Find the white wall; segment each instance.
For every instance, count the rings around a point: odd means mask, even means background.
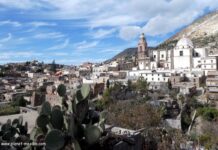
[[[144,70],[142,71],[129,71],[128,75],[130,78],[134,78],[137,79],[137,78],[142,76],[145,79],[149,82],[168,82],[168,80],[170,73],[169,71],[163,72],[154,72],[153,74],[151,70]]]
[[[190,49],[185,49],[175,48],[174,51],[174,59],[173,57],[174,61],[174,69],[179,69],[184,68],[185,70],[185,68],[189,69],[190,68],[192,63],[190,57],[192,57],[192,50]],[[180,56],[180,51],[184,52],[183,53],[183,56]]]
[[[167,53],[165,49],[164,51],[160,51],[160,60],[166,60],[168,58],[166,57]]]

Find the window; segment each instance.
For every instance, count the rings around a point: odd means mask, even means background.
[[[198,57],[200,55],[197,53],[195,53],[195,56]]]
[[[153,77],[153,74],[152,75]]]
[[[142,46],[140,46],[140,52],[142,52]]]
[[[211,68],[213,68],[213,65],[211,65]]]
[[[156,58],[156,55],[153,55],[153,58]]]
[[[162,79],[165,81],[165,78]]]
[[[206,65],[204,65],[204,68],[206,68]]]
[[[154,79],[155,78],[152,78],[152,82]]]
[[[161,58],[164,58],[164,55],[162,53]]]
[[[193,79],[193,82],[196,82],[196,79]]]
[[[211,60],[211,63],[213,63],[213,60]]]
[[[180,56],[183,56],[183,51],[178,52],[180,53]]]
[[[158,82],[160,79],[161,78],[158,78]]]

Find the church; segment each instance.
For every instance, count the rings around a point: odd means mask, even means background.
[[[158,82],[168,82],[168,80],[172,80],[173,76],[185,76],[192,80],[196,81],[195,78],[199,78],[207,74],[208,71],[217,71],[217,57],[208,53],[209,49],[205,47],[199,48],[194,46],[193,42],[188,38],[184,36],[178,41],[174,48],[170,49],[156,49],[152,50],[148,49],[147,42],[145,37],[143,33],[142,33],[139,38],[137,54],[137,62],[138,66],[133,68],[128,73],[128,79],[136,79],[141,76],[145,78],[149,82],[153,83]]]

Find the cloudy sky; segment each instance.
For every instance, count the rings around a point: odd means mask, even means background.
[[[17,62],[36,59],[40,61],[49,62],[55,59],[57,63],[68,64],[79,64],[85,61],[99,62],[104,60],[110,58],[124,49],[130,47],[136,47],[139,34],[143,32],[145,33],[149,46],[155,46],[174,34],[200,16],[212,11],[217,10],[218,6],[218,0],[129,0],[0,0],[0,64],[11,62]]]

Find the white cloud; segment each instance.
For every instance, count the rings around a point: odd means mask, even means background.
[[[87,49],[95,47],[98,45],[99,41],[87,42],[88,41],[83,41],[75,44],[76,49]]]
[[[100,29],[91,33],[90,33],[93,38],[96,39],[100,39],[105,38],[112,35],[115,31],[116,33],[116,29],[114,28],[110,29],[106,30],[108,29]]]
[[[69,39],[66,39],[63,43],[56,45],[53,46],[47,49],[48,50],[57,50],[66,48],[69,44]]]
[[[20,22],[8,20],[3,20],[5,21],[0,21],[0,26],[6,25],[10,25],[16,27],[20,27],[22,24]]]
[[[53,22],[47,22],[37,21],[33,21],[35,22],[30,22],[29,25],[37,28],[39,27],[48,26],[56,26],[57,24]]]
[[[11,60],[15,58],[22,58],[20,57],[25,58],[37,56],[41,56],[44,54],[32,51],[8,51],[6,52],[1,52],[0,60],[1,59],[11,59]]]
[[[179,16],[172,17],[165,15],[166,16],[159,15],[149,20],[147,24],[143,27],[143,32],[144,32],[148,35],[154,36],[159,35],[163,35],[171,32],[176,30],[179,27],[181,27],[185,25],[190,24],[193,20],[194,17],[195,19],[198,15],[198,13],[194,11],[189,11],[189,12],[178,15]],[[188,16],[190,17],[187,17]],[[172,19],[169,19],[170,18]]]
[[[59,32],[49,32],[45,33],[40,33],[33,36],[33,38],[40,39],[52,39],[61,38],[65,37],[65,35]]]
[[[12,34],[10,33],[8,33],[7,37],[0,39],[0,43],[8,42],[8,41],[12,39]]]
[[[125,40],[131,40],[138,36],[141,32],[142,31],[140,27],[136,26],[124,26],[126,27],[122,27],[119,33],[120,38],[124,39]]]
[[[10,8],[14,8],[27,10],[30,9],[35,8],[46,7],[42,5],[44,4],[40,2],[42,1],[39,1],[35,0],[37,1],[29,0],[0,0],[0,5]]]
[[[6,51],[1,52],[3,51],[0,52],[1,53],[0,58],[0,64],[13,63],[24,62],[23,58],[24,59],[29,60],[33,59],[31,60],[39,58],[45,55],[45,54],[38,52],[30,51],[32,50],[18,51],[11,50],[9,51],[4,52]]]
[[[190,23],[199,16],[203,14],[205,9],[212,10],[216,10],[218,7],[218,0],[159,0],[155,1],[145,0],[104,0],[102,1],[96,0],[34,0],[36,1],[29,0],[0,0],[0,5],[10,8],[15,8],[25,10],[31,9],[30,13],[40,18],[42,16],[52,20],[54,19],[59,20],[65,19],[78,21],[78,19],[83,20],[83,22],[87,27],[94,28],[98,28],[111,27],[115,28],[120,29],[119,36],[123,39],[127,40],[134,39],[138,34],[138,32],[145,32],[146,35],[154,36],[159,35],[163,35],[176,30]],[[103,38],[111,34],[111,33],[101,29],[94,34],[93,33],[93,37],[97,39]],[[47,38],[53,37],[49,35],[38,35],[38,38]],[[97,45],[97,43],[88,43],[92,45]],[[44,9],[45,7],[50,9]]]
[[[152,36],[165,34],[171,32],[192,22],[194,19],[203,14],[205,9],[214,10],[218,8],[218,0],[194,0],[190,2],[190,0],[159,0],[156,2],[148,0],[112,0],[108,1],[90,0],[91,1],[83,0],[70,0],[66,1],[62,0],[52,0],[54,1],[44,0],[56,9],[50,12],[49,11],[49,16],[54,18],[65,19],[84,19],[87,21],[86,25],[93,28],[106,26],[113,27],[118,27],[121,29],[120,33],[120,37],[123,38],[122,34],[123,35],[127,35],[127,39],[130,39],[134,37],[140,28],[144,31],[146,35],[150,35]],[[126,26],[134,26],[131,31],[125,30],[128,33],[123,33]]]

